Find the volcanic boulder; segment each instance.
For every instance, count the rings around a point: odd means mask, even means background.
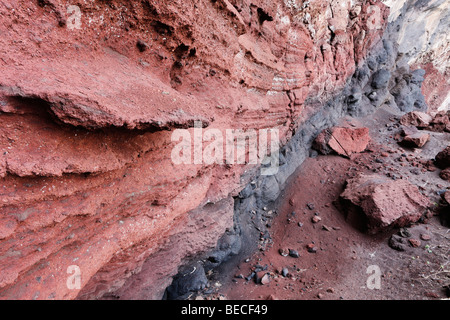
[[[430,138],[430,134],[423,132],[419,131],[417,128],[413,127],[406,127],[402,129],[401,134],[403,136],[403,140],[401,140],[401,144],[407,147],[414,148],[421,148],[428,142]]]
[[[435,162],[438,167],[442,169],[444,169],[450,167],[450,145],[443,150],[444,151],[439,152],[435,158],[436,161]]]
[[[442,111],[438,113],[437,113],[430,122],[428,129],[432,131],[439,132],[450,132],[450,111]]]
[[[181,272],[175,277],[171,286],[167,290],[167,298],[173,300],[182,297],[190,292],[200,290],[205,288],[209,280],[206,278],[205,271],[202,265],[198,262],[194,264],[189,266],[185,266]]]
[[[407,126],[414,126],[418,128],[427,128],[430,123],[432,119],[432,117],[426,113],[417,111],[413,111],[406,114],[401,117],[400,122],[402,125]]]
[[[440,176],[443,180],[450,181],[450,167],[448,168],[447,168],[441,171],[439,175],[440,175]]]
[[[373,234],[384,230],[389,227],[403,227],[418,221],[426,211],[429,204],[429,200],[419,192],[418,188],[405,180],[399,180],[393,181],[384,176],[373,174],[361,174],[347,181],[347,185],[345,191],[341,194],[341,198],[347,207],[347,212],[359,214],[363,214],[366,232]]]
[[[361,128],[333,127],[324,130],[318,135],[313,144],[313,148],[323,154],[329,154],[334,151],[340,155],[349,157],[351,154],[363,152],[367,147],[370,140],[369,130],[365,127]]]
[[[442,196],[443,199],[449,204],[450,204],[450,191],[446,191],[448,192],[445,192]]]

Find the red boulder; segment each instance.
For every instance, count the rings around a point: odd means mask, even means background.
[[[373,174],[369,175],[361,174],[347,181],[347,186],[341,197],[347,205],[348,212],[354,212],[363,213],[366,226],[369,233],[376,233],[385,229],[390,226],[403,227],[418,221],[427,210],[430,203],[427,197],[421,194],[416,186],[405,180],[398,180],[394,181],[384,176]]]
[[[400,123],[405,126],[413,126],[419,128],[427,128],[432,119],[432,117],[428,114],[421,112],[417,111],[413,111],[406,114],[402,116],[401,120],[400,118]]]
[[[367,147],[370,140],[369,129],[365,127],[361,128],[334,127],[332,128],[326,129],[320,133],[314,142],[313,147],[314,148],[323,154],[328,154],[334,151],[340,155],[350,157],[351,154],[363,152]]]
[[[443,151],[439,152],[435,158],[435,163],[439,168],[444,169],[450,167],[450,146],[447,146]]]

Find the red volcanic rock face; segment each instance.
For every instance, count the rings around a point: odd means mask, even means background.
[[[194,5],[186,1],[140,1],[76,2],[77,7],[68,8],[65,1],[58,0],[19,2],[5,0],[0,5],[2,23],[0,27],[0,147],[0,297],[4,299],[52,299],[101,298],[110,292],[120,292],[122,297],[158,299],[185,258],[210,250],[233,222],[232,199],[249,181],[239,177],[254,166],[175,165],[171,159],[171,129],[192,127],[195,121],[219,130],[279,128],[282,144],[289,140],[307,97],[328,98],[339,90],[383,32],[388,11],[380,2],[356,2],[354,6],[342,1],[313,1],[308,4],[292,1],[202,1]],[[134,287],[123,286],[128,278],[141,270],[147,281],[134,281]],[[76,275],[72,270],[80,270],[79,285],[67,285]],[[210,206],[214,206],[219,216],[209,221]],[[173,256],[169,259],[162,259],[165,251]],[[381,10],[368,10],[374,5]],[[381,15],[372,17],[374,11]]]
[[[449,205],[450,203],[450,191],[445,192],[442,196],[444,200],[445,198],[445,200]]]
[[[427,103],[429,112],[437,112],[441,108],[448,109],[448,103],[445,102],[448,97],[448,92],[450,92],[450,84],[448,80],[448,76],[436,69],[432,62],[427,63],[415,65],[416,67],[424,69],[426,73],[425,79],[422,85],[422,91]]]

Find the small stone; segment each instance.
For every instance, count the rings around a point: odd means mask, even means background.
[[[369,98],[369,99],[373,101],[374,100],[376,99],[377,95],[376,91],[371,92],[368,96]]]
[[[329,293],[334,293],[335,290],[332,288],[328,288],[326,291]]]
[[[401,228],[399,232],[399,235],[403,237],[403,238],[407,238],[411,237],[411,235],[410,231],[406,228]]]
[[[254,280],[256,284],[260,284],[263,277],[265,276],[266,272],[264,271],[261,271],[257,272],[253,272],[254,274]]]
[[[321,217],[317,216],[315,216],[312,218],[312,222],[315,223],[317,223],[321,221],[322,220]]]
[[[254,276],[255,278],[255,274],[257,273],[253,272],[251,274],[246,277],[245,278],[246,281],[250,281]]]
[[[442,169],[444,169],[448,167],[450,167],[450,146],[448,146],[442,151],[437,154],[435,158],[435,162],[436,166]]]
[[[417,111],[413,111],[406,114],[402,116],[399,123],[405,126],[413,126],[419,128],[426,128],[432,120],[431,116],[425,113]]]
[[[289,250],[282,248],[284,249],[279,249],[280,256],[281,254],[283,257],[287,257],[289,254]]]
[[[291,199],[293,198],[289,199],[289,204],[290,206],[294,206],[295,203],[293,199]]]
[[[308,203],[307,206],[309,210],[314,210],[315,206],[313,203]]]
[[[449,204],[450,204],[450,191],[447,191],[443,193],[442,192],[441,196],[444,201]]]
[[[426,292],[425,295],[426,297],[433,298],[439,298],[439,295],[437,293],[433,292]]]
[[[326,231],[331,231],[331,228],[325,225],[324,226],[323,224],[322,229]]]
[[[416,128],[412,127],[406,127],[402,129],[402,134],[404,138],[401,142],[402,145],[413,148],[421,148],[428,142],[430,138],[430,134],[423,132],[417,130]]]
[[[439,173],[440,178],[447,181],[450,181],[450,167],[448,168],[447,168],[443,170]]]
[[[299,258],[300,256],[297,250],[291,249],[289,249],[289,256],[293,257],[294,258]]]
[[[311,253],[315,253],[317,252],[317,248],[315,247],[313,243],[311,243],[307,245],[307,251]]]
[[[420,240],[414,239],[409,239],[409,242],[411,246],[415,248],[420,247],[421,243]]]
[[[282,269],[281,274],[283,277],[287,277],[289,273],[288,268],[287,269],[286,267]]]
[[[406,241],[405,239],[398,235],[392,235],[389,241],[389,246],[393,249],[399,251],[405,251],[406,247],[405,243]]]
[[[299,222],[298,221],[298,226],[301,227],[303,226],[303,223]]]
[[[323,294],[321,293],[320,293],[316,296],[320,299],[324,298],[323,297]]]
[[[266,273],[263,277],[262,276],[261,283],[262,285],[266,285],[266,284],[270,283],[271,280],[269,274]]]
[[[427,234],[421,234],[420,236],[421,240],[427,241],[431,240],[431,236]]]

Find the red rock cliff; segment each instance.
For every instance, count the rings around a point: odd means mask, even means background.
[[[249,181],[240,177],[254,166],[175,165],[171,159],[173,128],[191,128],[196,119],[212,128],[262,129],[278,128],[283,142],[288,140],[302,115],[305,101],[309,97],[325,99],[338,92],[374,43],[380,40],[389,10],[377,1],[294,1],[239,0],[161,1],[149,0],[73,1],[55,0],[21,1],[1,0],[0,5],[0,147],[0,297],[4,299],[50,299],[101,298],[121,288],[125,298],[159,299],[184,259],[213,248],[222,234],[233,225],[233,198]],[[125,288],[126,279],[144,269],[152,269],[142,281],[144,289],[137,291]],[[81,279],[80,287],[67,285],[72,273],[70,266],[79,268]]]

